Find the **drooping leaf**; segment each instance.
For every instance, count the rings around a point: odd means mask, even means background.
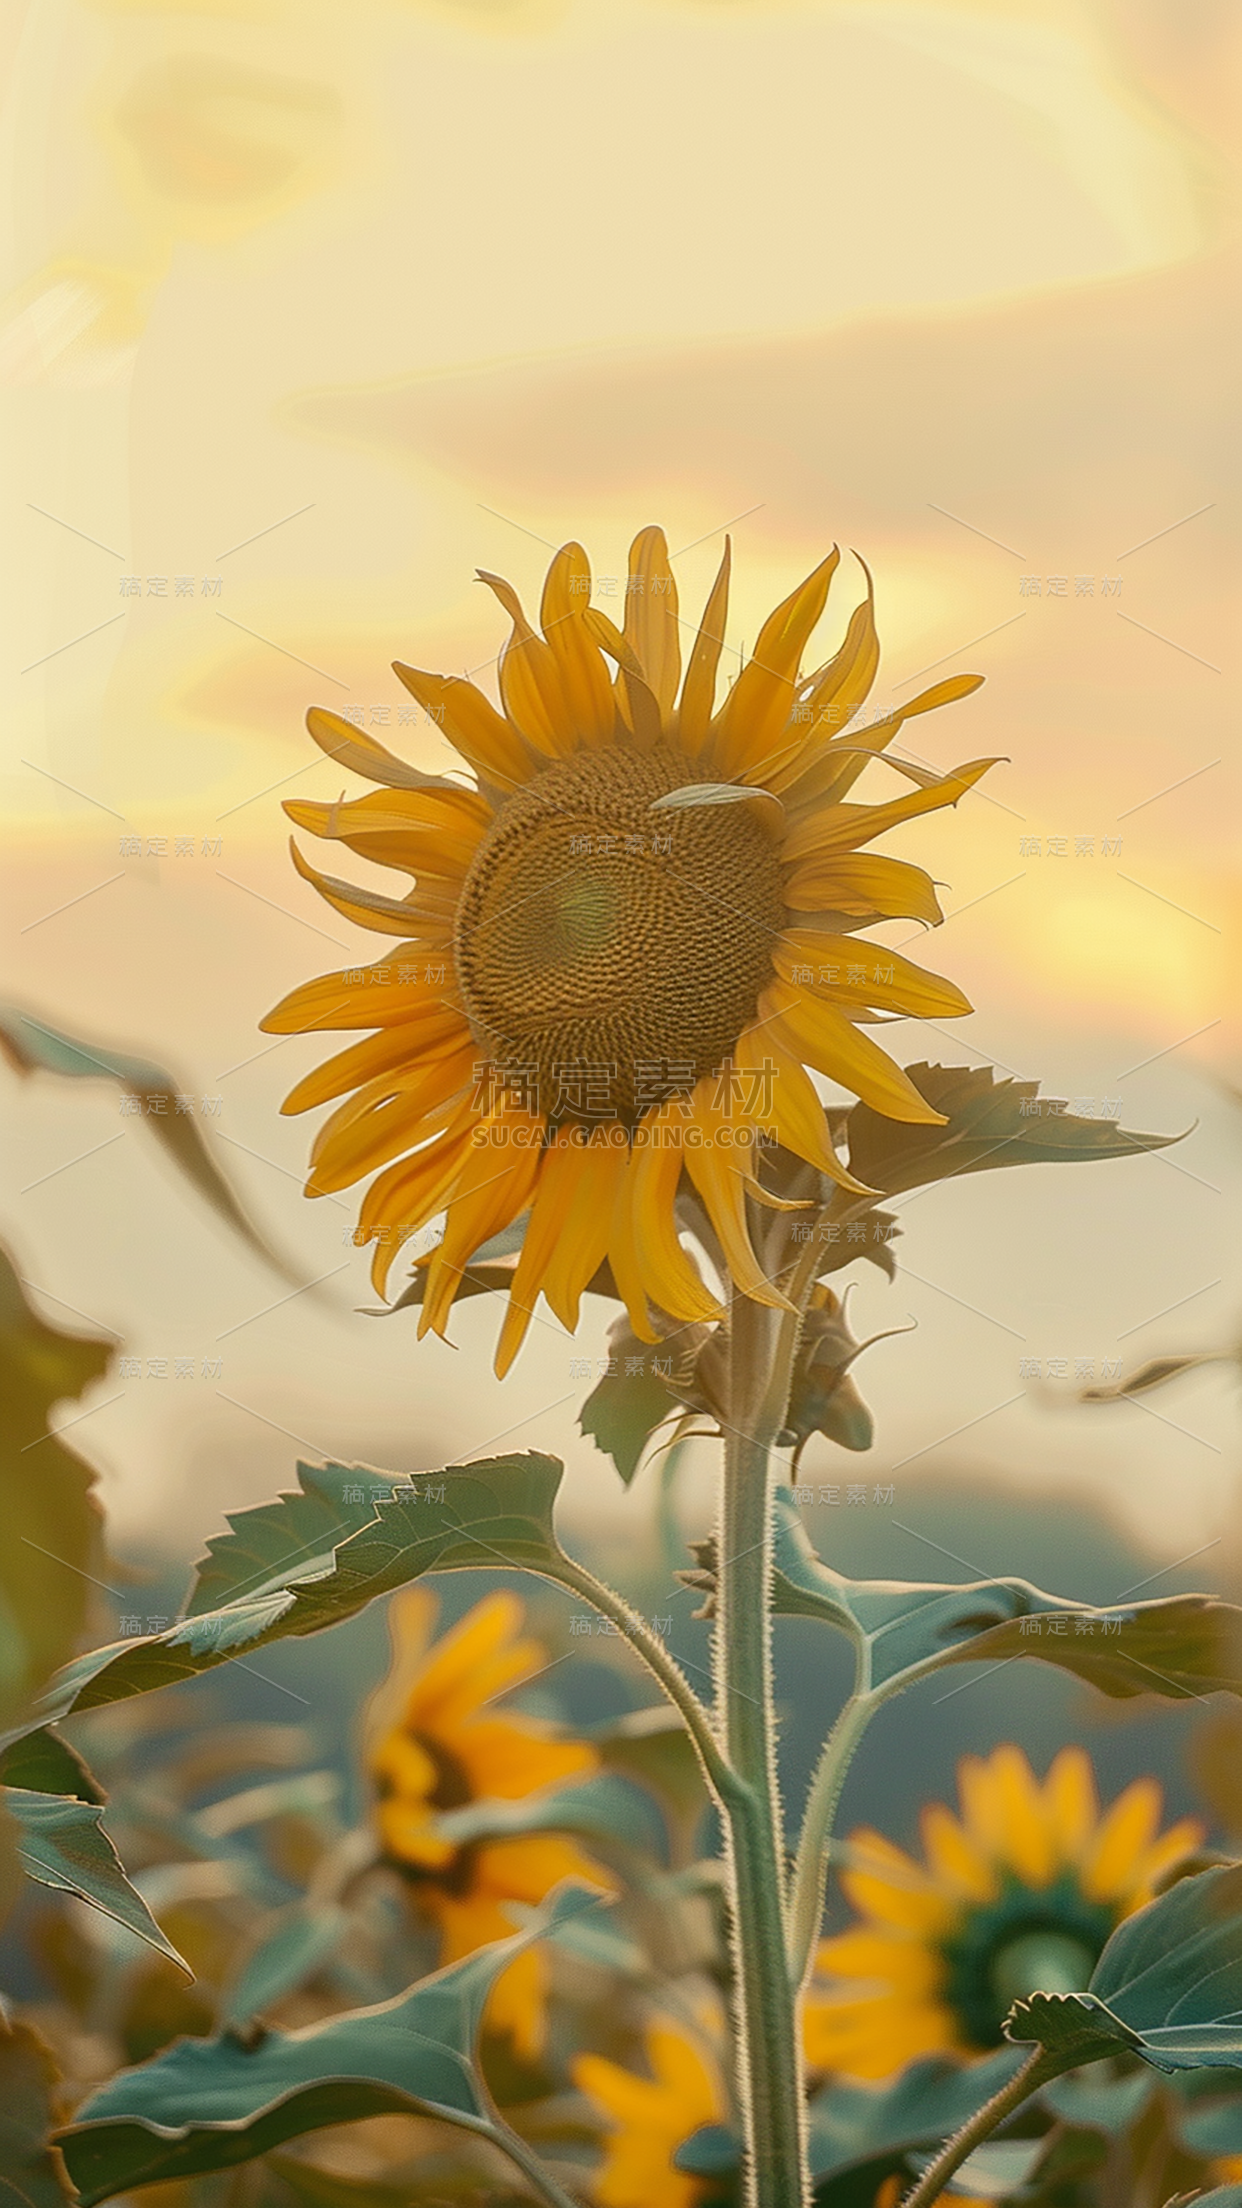
[[[1115,1698],[1150,1693],[1182,1700],[1219,1690],[1242,1694],[1242,1609],[1209,1596],[1181,1595],[1136,1604],[1095,1607],[1050,1595],[1019,1578],[959,1584],[852,1581],[828,1568],[813,1551],[789,1489],[779,1489],[775,1496],[776,1530],[775,1608],[781,1614],[817,1617],[849,1633],[865,1649],[871,1686],[881,1686],[902,1675],[919,1676],[953,1663],[1035,1658],[1068,1670]]]
[[[1087,1386],[1078,1391],[1077,1400],[1084,1403],[1108,1403],[1136,1399],[1161,1387],[1188,1372],[1210,1364],[1238,1362],[1238,1351],[1204,1351],[1157,1357],[1146,1361],[1131,1374],[1116,1381]]]
[[[579,1415],[580,1429],[602,1453],[610,1457],[627,1488],[631,1484],[654,1433],[667,1420],[685,1408],[660,1375],[645,1370],[639,1372],[606,1374],[583,1403]]]
[[[388,2002],[292,2033],[255,2031],[204,2040],[183,2040],[140,2069],[123,2072],[90,2098],[57,2140],[85,2208],[129,2187],[238,2166],[308,2131],[384,2113],[417,2113],[441,2118],[489,2138],[498,2134],[473,2058],[483,2009],[496,1976],[526,1947],[570,1912],[601,1905],[601,1896],[564,1887],[522,1933],[477,1951]]]
[[[1024,2058],[1013,2048],[1004,2048],[980,2061],[965,2066],[945,2056],[924,2057],[908,2065],[889,2086],[877,2087],[839,2083],[828,2085],[812,2099],[809,2109],[811,2166],[817,2180],[865,2169],[875,2172],[870,2200],[883,2177],[911,2152],[939,2146],[982,2108],[1015,2074]],[[820,2196],[830,2201],[831,2191]]]
[[[850,1171],[858,1178],[887,1195],[964,1173],[1023,1163],[1085,1161],[1140,1154],[1180,1139],[1128,1131],[1111,1119],[1076,1117],[1057,1099],[1039,1097],[1039,1083],[998,1076],[993,1068],[947,1067],[920,1062],[904,1069],[917,1090],[947,1121],[941,1126],[897,1122],[858,1102],[847,1115]]]
[[[115,1350],[112,1342],[64,1333],[44,1321],[31,1306],[7,1254],[0,1250],[0,1565],[0,1726],[11,1724],[51,1672],[64,1662],[84,1633],[93,1579],[101,1576],[101,1515],[93,1496],[94,1472],[48,1428],[52,1406],[78,1397],[106,1372]]]
[[[72,2198],[58,2152],[47,2142],[60,2113],[57,2104],[60,2079],[51,2050],[38,2033],[23,2023],[9,2026],[0,2019],[0,2203],[3,2208],[63,2208]]]
[[[270,1922],[223,1995],[219,2016],[223,2027],[243,2027],[305,1982],[340,1946],[351,1922],[347,1911],[337,1905],[298,1900]]]
[[[1171,2072],[1242,2065],[1242,1865],[1230,1865],[1182,1879],[1121,1924],[1104,1947],[1085,1992],[1065,1994],[1036,1993],[1014,2005],[1004,2026],[1008,2038],[1020,2044],[1035,2042],[1043,2049],[1049,2075],[1124,2052],[1136,2054],[1155,2068]]]
[[[137,1890],[131,1884],[103,1826],[100,1806],[65,1796],[5,1787],[2,1804],[18,1828],[18,1854],[24,1871],[39,1883],[74,1894],[132,1932],[192,1977],[190,1967],[165,1937]]]
[[[274,1253],[248,1217],[192,1112],[178,1111],[179,1084],[159,1064],[69,1036],[14,1006],[0,1006],[0,1054],[23,1076],[41,1072],[72,1079],[109,1080],[140,1102],[141,1117],[178,1170],[242,1240],[288,1281],[303,1286],[302,1276]]]
[[[107,1800],[106,1794],[78,1751],[50,1726],[15,1738],[0,1755],[0,1786],[59,1796],[75,1796],[81,1801],[102,1806]]]
[[[392,1483],[388,1499],[372,1505],[369,1521],[341,1542],[326,1569],[322,1558],[306,1559],[307,1576],[182,1619],[159,1634],[123,1640],[92,1651],[62,1668],[35,1709],[40,1723],[185,1680],[275,1640],[312,1634],[352,1617],[373,1600],[431,1571],[515,1565],[552,1574],[560,1556],[551,1515],[564,1468],[555,1458],[531,1453],[484,1460]]]
[[[271,1501],[226,1515],[229,1532],[208,1539],[208,1554],[194,1566],[194,1583],[184,1611],[187,1616],[202,1615],[243,1597],[260,1595],[330,1567],[335,1549],[357,1529],[375,1518],[372,1490],[381,1485],[386,1493],[393,1485],[369,1470],[332,1463],[316,1466],[297,1463],[298,1493],[284,1492]]]

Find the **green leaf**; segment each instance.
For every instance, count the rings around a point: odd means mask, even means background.
[[[1040,2095],[1041,2102],[1066,2125],[1079,2129],[1093,2129],[1113,2138],[1126,2131],[1155,2091],[1155,2082],[1148,2068],[1138,2068],[1130,2075],[1103,2078],[1094,2072],[1065,2076],[1049,2082]]]
[[[140,1102],[142,1124],[150,1130],[176,1167],[215,1211],[257,1255],[293,1284],[305,1286],[302,1276],[274,1254],[248,1217],[192,1113],[177,1112],[176,1101],[182,1086],[158,1063],[83,1042],[12,1006],[0,1006],[0,1051],[23,1076],[43,1072],[71,1079],[110,1080]]]
[[[1194,2208],[1242,2208],[1242,2183],[1232,2183],[1212,2190],[1206,2193],[1195,2193],[1184,2197],[1188,2208],[1192,2202]],[[1177,2208],[1177,2202],[1170,2202],[1167,2208]]]
[[[347,2013],[296,2033],[264,2032],[182,2041],[142,2068],[121,2073],[87,2101],[57,2140],[84,2208],[128,2187],[239,2166],[307,2131],[385,2113],[422,2113],[495,2138],[498,2132],[473,2060],[484,2005],[496,1977],[519,1952],[570,1913],[602,1903],[579,1888],[563,1888],[522,1933],[485,1947],[380,2006]]]
[[[666,1703],[638,1710],[596,1728],[589,1734],[605,1765],[649,1787],[663,1806],[669,1826],[672,1862],[680,1866],[693,1860],[698,1831],[709,1800],[696,1752],[680,1715]]]
[[[15,1739],[0,1755],[0,1786],[18,1788],[42,1794],[76,1796],[79,1800],[103,1806],[108,1797],[79,1753],[51,1727],[45,1727]]]
[[[103,1826],[100,1806],[69,1797],[5,1787],[2,1800],[18,1829],[18,1854],[24,1870],[39,1883],[73,1894],[125,1927],[192,1977],[190,1967],[164,1936],[137,1890],[131,1884]]]
[[[953,2191],[974,2196],[985,2196],[989,2203],[1007,2198],[1025,2186],[1045,2152],[1046,2139],[1038,2138],[1017,2140],[991,2139],[975,2150],[958,2169],[952,2181]]]
[[[56,2105],[59,2078],[52,2052],[40,2035],[23,2023],[8,2027],[0,2021],[0,2208],[64,2208],[71,2198],[58,2154],[48,2143],[48,2136],[58,2116]]]
[[[102,1517],[92,1494],[95,1474],[48,1427],[53,1405],[77,1398],[106,1372],[115,1351],[113,1342],[63,1333],[40,1318],[23,1294],[21,1282],[7,1255],[0,1249],[0,1524],[5,1529],[0,1555],[0,1726],[13,1723],[45,1680],[79,1642],[86,1622],[91,1576],[100,1576]]]
[[[644,1370],[635,1373],[607,1374],[581,1405],[579,1427],[601,1452],[610,1457],[627,1488],[635,1477],[648,1443],[658,1427],[671,1416],[683,1413],[685,1406],[659,1375]]]
[[[613,1842],[625,1849],[660,1860],[665,1852],[665,1828],[649,1792],[618,1775],[606,1773],[579,1782],[514,1799],[484,1798],[440,1815],[435,1821],[435,1835],[457,1846],[539,1832],[569,1832],[593,1842]]]
[[[1053,2067],[1050,2074],[1128,2050],[1162,2071],[1239,2066],[1242,2061],[1242,1864],[1182,1879],[1119,1926],[1103,1949],[1086,1991],[1079,1994],[1035,1994],[1015,2004],[1003,2027],[1011,2041],[1040,2043]]]
[[[1137,1604],[1096,1607],[1052,1596],[1019,1578],[961,1584],[854,1581],[830,1569],[814,1552],[789,1489],[775,1494],[775,1608],[779,1614],[816,1617],[849,1633],[865,1649],[872,1688],[930,1673],[952,1663],[1035,1658],[1069,1670],[1111,1696],[1124,1698],[1144,1693],[1194,1699],[1216,1690],[1242,1694],[1242,1609],[1211,1597],[1184,1594]]]
[[[295,1565],[289,1583],[184,1618],[160,1634],[117,1642],[90,1652],[63,1667],[36,1708],[40,1723],[180,1682],[276,1640],[315,1633],[354,1616],[373,1600],[429,1572],[513,1565],[552,1575],[562,1557],[552,1524],[552,1511],[564,1468],[555,1458],[532,1453],[498,1458],[393,1482],[387,1500],[371,1505],[367,1522],[338,1546],[326,1567],[322,1558],[308,1558]]]
[[[329,1463],[317,1467],[297,1462],[298,1493],[283,1492],[272,1501],[225,1515],[230,1530],[207,1540],[208,1554],[194,1566],[194,1583],[184,1611],[187,1616],[202,1615],[241,1598],[260,1595],[331,1567],[336,1547],[362,1526],[375,1520],[372,1491],[381,1477],[366,1468]]]
[[[1013,2048],[1005,2048],[977,2063],[964,2066],[944,2056],[925,2057],[905,2067],[891,2085],[879,2088],[841,2083],[830,2085],[814,2097],[809,2107],[811,2167],[817,2179],[877,2164],[875,2184],[909,2152],[939,2146],[971,2119],[1020,2069],[1022,2058]]]
[[[280,2001],[308,1978],[338,1949],[351,1922],[346,1910],[331,1904],[313,1904],[300,1900],[278,1914],[244,1962],[235,1980],[225,1992],[219,2014],[223,2026],[237,2029]]]
[[[860,1101],[847,1115],[850,1170],[869,1186],[889,1195],[964,1173],[1023,1163],[1084,1161],[1146,1153],[1181,1138],[1129,1132],[1112,1120],[1075,1117],[1060,1100],[1039,1097],[1039,1082],[997,1077],[993,1068],[947,1067],[920,1062],[904,1069],[917,1090],[948,1121],[940,1127],[889,1120]]]

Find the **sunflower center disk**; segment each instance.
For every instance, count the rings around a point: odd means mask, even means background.
[[[557,1123],[634,1125],[648,1109],[691,1088],[730,1055],[772,973],[772,949],[785,918],[778,858],[766,830],[745,805],[651,812],[653,799],[704,777],[691,760],[667,745],[643,754],[620,746],[584,753],[548,769],[508,802],[476,855],[461,895],[455,938],[456,975],[476,1039],[511,1102]]]

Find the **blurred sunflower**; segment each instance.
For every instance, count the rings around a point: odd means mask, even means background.
[[[645,2078],[602,2056],[582,2053],[573,2060],[574,2085],[592,2101],[607,2123],[603,2160],[593,2179],[592,2193],[601,2208],[714,2208],[735,2195],[712,2181],[682,2172],[674,2164],[675,2153],[702,2127],[728,2122],[728,2101],[718,2066],[708,2061],[694,2038],[671,2019],[656,2018],[645,2031],[645,2048],[650,2076]]]
[[[1203,1829],[1186,1819],[1161,1833],[1162,1791],[1155,1778],[1136,1779],[1101,1815],[1091,1761],[1079,1746],[1057,1754],[1041,1787],[1020,1749],[1006,1744],[986,1759],[965,1757],[959,1765],[960,1822],[944,1804],[928,1804],[922,1814],[923,1864],[870,1829],[852,1833],[842,1885],[864,1921],[819,1946],[817,1979],[805,2009],[804,2042],[813,2065],[865,2080],[889,2077],[918,2056],[945,2051],[974,2054],[1000,2044],[1002,2021],[1014,2001],[1036,1990],[1063,1992],[1083,1989],[1107,1939],[1120,1921],[1151,1899],[1159,1880],[1197,1849]]]
[[[940,777],[903,762],[914,789],[883,804],[844,803],[852,784],[908,718],[973,691],[982,677],[953,676],[846,737],[879,664],[870,586],[835,657],[804,678],[800,658],[825,607],[836,549],[764,623],[753,656],[714,709],[728,598],[728,545],[682,680],[678,599],[662,531],[645,528],[631,549],[624,632],[591,605],[591,573],[580,545],[565,545],[547,571],[537,635],[508,583],[483,573],[514,625],[500,660],[500,712],[467,680],[395,668],[474,773],[470,786],[417,772],[336,714],[312,708],[307,726],[323,750],[382,787],[351,803],[288,802],[294,823],[414,879],[400,899],[320,874],[294,847],[294,866],[340,914],[397,941],[385,962],[325,975],[294,990],[261,1023],[271,1033],[374,1030],[299,1082],[282,1107],[296,1113],[345,1096],[314,1141],[307,1194],[333,1193],[382,1168],[362,1202],[357,1239],[377,1242],[372,1278],[381,1294],[402,1241],[445,1212],[445,1235],[426,1263],[420,1331],[443,1332],[470,1258],[501,1230],[530,1213],[496,1358],[503,1373],[522,1342],[540,1293],[572,1331],[583,1292],[606,1258],[639,1338],[652,1342],[648,1298],[681,1322],[716,1318],[721,1310],[678,1238],[673,1205],[684,1165],[736,1283],[758,1302],[780,1304],[748,1237],[745,1195],[761,1195],[755,1152],[772,1139],[837,1181],[857,1188],[837,1159],[808,1065],[896,1120],[942,1123],[904,1073],[861,1028],[880,1014],[951,1016],[971,1009],[956,986],[855,935],[884,918],[943,919],[931,879],[921,868],[862,850],[888,828],[959,799],[993,762],[979,759]]]
[[[577,1878],[604,1885],[612,1882],[570,1839],[542,1832],[456,1845],[436,1832],[439,1816],[485,1798],[518,1799],[598,1769],[598,1756],[588,1743],[561,1737],[544,1721],[487,1708],[497,1694],[523,1683],[547,1665],[546,1652],[535,1639],[521,1637],[525,1611],[518,1596],[501,1590],[484,1597],[448,1633],[432,1641],[439,1602],[429,1591],[417,1587],[394,1597],[390,1613],[394,1661],[369,1713],[368,1769],[376,1792],[375,1819],[384,1856],[409,1880],[421,1911],[439,1927],[442,1966],[518,1928],[510,1903],[537,1904],[563,1878]],[[534,1946],[518,1956],[497,1981],[486,2012],[493,2030],[511,2033],[517,2052],[530,2061],[543,2043],[546,1966],[541,1949]]]

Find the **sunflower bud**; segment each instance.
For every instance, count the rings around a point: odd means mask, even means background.
[[[867,1344],[856,1341],[849,1328],[842,1299],[823,1282],[816,1284],[803,1323],[790,1390],[785,1429],[779,1438],[781,1446],[793,1446],[795,1470],[805,1443],[815,1431],[853,1452],[870,1448],[875,1430],[872,1415],[857,1389],[848,1369]]]

